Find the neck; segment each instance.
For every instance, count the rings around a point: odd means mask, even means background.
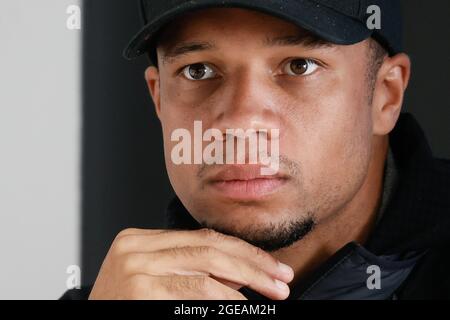
[[[300,280],[313,270],[319,266],[340,249],[348,243],[354,241],[364,245],[375,223],[377,215],[380,205],[383,186],[384,166],[387,155],[389,143],[387,137],[377,137],[374,142],[372,151],[372,155],[368,170],[365,180],[357,193],[351,201],[337,214],[326,221],[319,223],[313,231],[303,239],[291,246],[273,253],[274,256],[282,262],[291,266],[295,273],[293,284]]]

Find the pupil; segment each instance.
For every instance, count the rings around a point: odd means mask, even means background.
[[[308,65],[306,61],[304,60],[296,60],[292,62],[291,67],[292,71],[297,74],[302,74],[306,72],[307,70]]]
[[[206,73],[206,69],[204,65],[200,64],[195,64],[197,65],[192,65],[189,70],[190,76],[195,79],[200,79],[204,77]]]

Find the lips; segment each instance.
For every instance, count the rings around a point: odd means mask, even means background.
[[[261,166],[257,165],[230,165],[208,179],[208,183],[213,189],[219,193],[219,196],[238,201],[252,201],[261,200],[266,197],[275,193],[288,181],[288,177],[284,175],[280,174],[269,176],[265,176],[261,175]]]

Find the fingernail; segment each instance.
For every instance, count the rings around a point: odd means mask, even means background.
[[[284,274],[291,276],[293,276],[293,269],[289,266],[280,262],[279,263],[279,270]]]

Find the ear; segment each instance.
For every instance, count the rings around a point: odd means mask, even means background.
[[[411,70],[411,63],[409,57],[405,54],[398,54],[392,57],[386,57],[378,73],[376,82],[372,107],[373,131],[373,135],[387,135],[392,131],[396,124],[400,114],[404,98],[404,94],[409,82]]]
[[[161,110],[160,89],[160,77],[159,72],[157,68],[153,66],[151,66],[146,69],[145,73],[145,77],[148,88],[153,101],[155,106],[155,110],[157,114],[158,118],[160,118]]]

